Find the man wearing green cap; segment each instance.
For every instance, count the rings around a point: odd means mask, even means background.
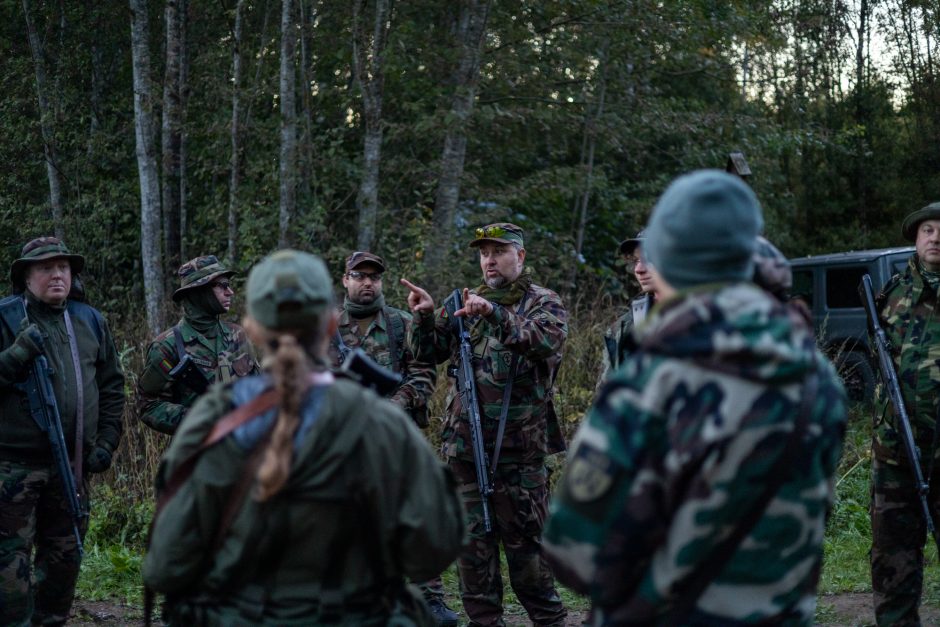
[[[183,264],[178,270],[182,286],[173,293],[173,300],[183,306],[183,317],[176,325],[160,334],[149,346],[145,366],[138,380],[138,413],[140,420],[153,429],[171,435],[175,432],[187,411],[207,386],[217,381],[226,382],[258,372],[258,366],[246,335],[240,326],[219,318],[230,309],[234,292],[230,278],[236,273],[226,268],[214,255],[198,257]]]
[[[42,352],[51,368],[50,377],[74,479],[87,512],[89,494],[86,473],[101,473],[109,468],[121,436],[124,395],[124,378],[108,325],[101,313],[85,304],[68,299],[73,275],[83,270],[84,257],[71,253],[61,239],[45,236],[28,242],[9,272],[15,295],[0,302],[0,487],[0,625],[64,625],[69,615],[81,559],[72,521],[47,435],[32,418],[25,392],[16,386],[24,381],[36,357]],[[78,524],[82,537],[87,527],[87,517]]]
[[[545,530],[545,548],[559,579],[592,599],[591,625],[812,625],[826,524],[847,416],[845,392],[833,367],[816,348],[810,325],[753,282],[753,256],[762,223],[760,204],[748,186],[726,172],[707,170],[681,176],[668,187],[654,208],[643,245],[660,299],[644,324],[633,330],[636,348],[608,380],[573,441]]]
[[[489,497],[493,531],[486,534],[472,453],[469,425],[455,383],[449,391],[442,441],[443,451],[460,484],[469,515],[469,543],[458,559],[463,605],[473,625],[503,625],[499,550],[501,543],[507,559],[511,587],[535,625],[564,625],[566,613],[542,550],[540,537],[548,501],[547,456],[565,449],[552,402],[553,384],[568,331],[566,311],[557,293],[533,283],[532,271],[524,265],[526,255],[522,228],[510,223],[495,223],[479,229],[469,246],[478,248],[484,283],[473,290],[463,289],[463,308],[453,313],[465,318],[474,354],[473,365],[494,494]],[[459,347],[446,307],[434,312],[434,301],[426,291],[403,279],[401,283],[410,289],[409,304],[417,319],[413,340],[418,358],[435,364],[450,360],[452,365],[458,364]]]
[[[645,237],[645,230],[640,230],[635,237],[624,240],[619,247],[620,254],[625,260],[628,271],[636,277],[641,293],[630,299],[626,312],[605,331],[601,371],[597,386],[598,391],[610,372],[619,367],[629,351],[630,337],[633,328],[645,320],[656,299],[650,268],[642,256],[642,243]]]
[[[142,573],[146,585],[166,595],[167,617],[170,626],[211,625],[429,625],[432,621],[417,592],[405,584],[405,578],[423,581],[447,568],[457,554],[463,534],[462,506],[447,472],[403,409],[350,380],[333,376],[327,364],[326,341],[336,330],[331,282],[325,264],[317,256],[284,249],[268,256],[252,269],[247,284],[248,313],[243,323],[252,340],[266,352],[262,374],[215,386],[196,403],[171,443],[158,474],[158,505]],[[203,446],[210,430],[215,439]]]
[[[902,236],[914,244],[915,250],[905,270],[888,281],[876,299],[880,321],[892,348],[894,365],[916,444],[921,453],[922,472],[930,485],[929,499],[936,522],[940,504],[940,465],[935,461],[940,454],[936,437],[940,382],[940,320],[938,316],[940,281],[940,203],[933,203],[908,215],[902,223]],[[872,529],[871,570],[876,620],[878,625],[920,625],[919,608],[923,582],[925,526],[916,489],[900,439],[898,427],[885,390],[881,385],[872,444],[872,501],[870,509]]]

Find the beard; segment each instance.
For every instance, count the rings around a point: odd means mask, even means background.
[[[484,277],[484,282],[489,288],[494,289],[498,289],[503,287],[510,282],[506,277],[499,275],[492,277]]]
[[[360,292],[354,297],[350,297],[350,300],[355,303],[361,305],[368,305],[374,302],[378,296],[377,292],[368,293],[364,294]]]

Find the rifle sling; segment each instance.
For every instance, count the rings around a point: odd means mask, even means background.
[[[186,354],[185,347],[181,331],[179,325],[175,325],[172,329],[178,360],[182,360]]]
[[[84,421],[84,385],[75,332],[69,313],[65,309],[64,314],[64,320],[69,342],[71,357],[75,376],[76,400],[77,405],[75,419],[75,442],[73,452],[72,469],[76,485],[79,490],[83,489],[82,483],[83,473],[83,443]]]
[[[490,477],[491,483],[494,481],[502,445],[513,383],[515,378],[519,360],[519,353],[514,352],[512,357],[508,380],[503,392],[500,414],[492,460],[490,466]],[[528,292],[524,292],[516,312],[516,314],[521,316],[523,312]]]
[[[700,560],[701,568],[679,594],[675,607],[658,623],[665,625],[683,625],[704,591],[722,571],[741,543],[763,516],[769,504],[776,495],[782,485],[792,474],[793,470],[799,467],[798,460],[802,439],[807,427],[818,390],[819,382],[816,372],[812,370],[807,376],[803,389],[803,394],[799,410],[794,425],[778,458],[774,464],[764,484],[766,488],[750,509],[739,519],[739,523],[726,538],[715,546],[704,560]]]

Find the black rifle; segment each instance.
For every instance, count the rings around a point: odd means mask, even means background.
[[[492,532],[492,524],[489,507],[489,499],[494,491],[490,479],[489,466],[483,438],[482,423],[478,400],[473,362],[473,355],[469,334],[462,318],[454,315],[456,311],[463,308],[461,290],[454,290],[444,303],[445,309],[453,322],[459,342],[459,362],[448,370],[448,375],[455,378],[463,409],[469,424],[474,466],[482,507],[484,528],[486,533]]]
[[[403,379],[402,375],[380,365],[374,360],[361,348],[352,348],[347,346],[337,330],[336,337],[341,370],[353,373],[356,379],[365,386],[371,388],[381,396],[387,397],[394,393],[401,384]]]
[[[83,545],[79,530],[80,521],[88,515],[83,508],[69,459],[59,412],[54,394],[51,378],[52,371],[44,354],[40,352],[30,365],[27,378],[23,383],[16,384],[16,388],[26,394],[31,416],[41,431],[46,432],[52,451],[55,465],[65,494],[80,557],[83,557]],[[3,308],[3,318],[14,334],[20,325],[19,321],[26,319],[26,310],[22,300],[17,299],[20,304],[19,311],[13,312],[14,306],[10,304]],[[39,332],[33,332],[29,337],[43,350],[43,341]],[[18,315],[18,321],[13,325],[13,319]]]
[[[188,387],[198,395],[204,394],[210,383],[204,374],[197,365],[190,354],[186,352],[181,332],[178,326],[174,326],[173,329],[174,340],[179,361],[174,368],[169,371],[168,375],[173,381],[177,381]]]
[[[937,533],[928,503],[929,484],[924,478],[920,465],[920,454],[916,446],[908,414],[906,410],[900,387],[890,354],[890,346],[885,332],[879,323],[874,297],[871,276],[865,273],[859,286],[859,292],[867,314],[877,351],[882,379],[890,399],[901,435],[904,448],[914,480],[927,530],[933,538],[940,553],[940,537]]]

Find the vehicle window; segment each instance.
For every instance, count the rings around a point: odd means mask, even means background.
[[[791,298],[795,299],[798,298],[802,300],[811,308],[813,305],[813,270],[805,270],[793,269],[793,283],[791,291]]]
[[[862,306],[858,293],[858,287],[863,275],[868,272],[867,265],[826,269],[826,304],[829,309],[842,308],[858,308]]]
[[[892,276],[895,274],[903,274],[906,269],[908,265],[909,257],[903,257],[905,258],[897,259],[893,260],[891,265],[892,271]]]

